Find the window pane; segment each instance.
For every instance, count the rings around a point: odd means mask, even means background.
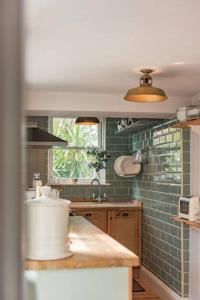
[[[88,147],[97,147],[98,145],[98,126],[96,125],[75,125],[75,118],[53,118],[53,134],[63,139],[68,141],[69,146]]]
[[[89,166],[90,160],[88,159],[87,150],[67,149],[68,150],[58,149],[53,149],[53,167],[54,175],[58,176],[62,178],[68,178],[89,179],[94,178],[96,174],[94,170],[89,168]]]

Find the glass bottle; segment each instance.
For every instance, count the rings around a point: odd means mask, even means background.
[[[42,187],[40,186],[42,186],[42,182],[40,178],[40,173],[33,173],[33,188],[37,189],[35,188],[38,186]]]

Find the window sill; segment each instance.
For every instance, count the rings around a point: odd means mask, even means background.
[[[91,183],[80,183],[76,182],[78,183],[66,183],[54,184],[48,183],[46,184],[53,187],[60,186],[74,186],[72,187],[77,186],[91,186]],[[104,186],[111,186],[111,184],[109,183],[102,183],[99,185]],[[94,184],[94,186],[99,186],[96,184]]]

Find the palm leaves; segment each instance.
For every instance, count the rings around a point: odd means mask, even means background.
[[[57,136],[63,139],[68,141],[69,146],[75,148],[69,149],[53,149],[53,170],[55,175],[64,178],[93,178],[95,174],[95,170],[88,167],[90,160],[88,156],[86,147],[94,147],[98,146],[98,132],[97,126],[83,126],[75,125],[75,119],[63,118],[53,118],[53,133]]]

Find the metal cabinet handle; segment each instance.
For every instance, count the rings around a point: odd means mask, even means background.
[[[121,212],[118,212],[116,215],[117,217],[121,216]]]
[[[91,217],[93,215],[90,213],[86,213],[85,216],[87,217]]]
[[[128,217],[130,215],[127,213],[123,213],[122,216],[124,217]]]

